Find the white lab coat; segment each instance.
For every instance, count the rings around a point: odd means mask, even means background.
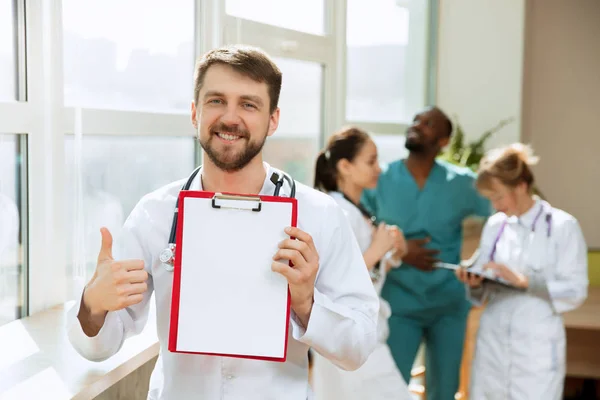
[[[379,302],[350,226],[342,211],[330,197],[304,185],[298,184],[296,194],[298,201],[298,227],[312,235],[320,260],[320,266],[315,284],[314,303],[306,331],[297,321],[292,311],[287,357],[285,363],[222,357],[171,353],[167,350],[173,273],[166,270],[159,260],[158,255],[167,245],[176,198],[185,179],[168,185],[144,197],[135,208],[125,223],[122,236],[115,241],[114,253],[115,259],[143,259],[149,276],[148,287],[142,303],[117,312],[109,312],[104,325],[97,336],[90,338],[84,334],[76,317],[79,304],[69,313],[68,338],[80,354],[89,359],[98,361],[108,358],[118,351],[126,337],[140,332],[146,323],[151,293],[155,293],[157,316],[157,331],[160,343],[160,354],[151,378],[148,399],[254,400],[279,399],[305,400],[312,397],[308,381],[308,349],[312,348],[345,369],[356,369],[364,363],[376,344],[376,324]],[[273,195],[274,186],[270,179],[273,169],[265,163],[267,174],[261,194]],[[198,176],[191,189],[200,189],[200,180]],[[286,183],[281,193],[290,193]],[[239,326],[251,335],[250,327]]]
[[[378,342],[374,351],[367,360],[365,364],[355,371],[345,371],[338,368],[330,362],[319,355],[315,356],[312,378],[316,400],[384,400],[388,399],[399,400],[410,400],[410,394],[403,378],[395,363],[390,350],[386,342],[389,334],[388,319],[391,315],[391,309],[389,305],[384,299],[380,298],[380,308],[378,320]],[[373,228],[370,222],[360,212],[357,207],[347,200],[338,192],[329,193],[338,203],[345,212],[353,229],[360,248],[363,253],[368,249],[372,240]],[[374,284],[379,295],[385,280],[385,269],[382,260],[381,277]],[[388,253],[384,260],[392,254]]]
[[[481,317],[472,369],[470,397],[477,400],[498,399],[525,400],[562,400],[566,353],[564,324],[561,313],[572,310],[580,305],[586,299],[588,282],[587,267],[587,247],[580,227],[576,219],[562,210],[552,208],[547,202],[537,199],[534,206],[520,218],[514,217],[508,218],[500,212],[489,219],[482,233],[479,259],[473,268],[480,269],[489,261],[493,246],[504,220],[508,222],[496,246],[495,261],[526,274],[529,279],[529,289],[523,293],[492,283],[485,283],[481,288],[474,290],[467,288],[468,295],[475,304],[482,304],[485,300],[489,301]],[[545,210],[535,224],[536,231],[532,232],[532,225],[541,207]],[[549,238],[546,215],[549,211],[552,216]]]

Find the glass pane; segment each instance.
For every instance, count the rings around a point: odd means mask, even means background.
[[[187,177],[195,167],[195,152],[194,139],[187,137],[140,137],[84,136],[81,144],[71,135],[67,135],[66,140],[67,202],[66,206],[68,234],[67,250],[68,269],[67,273],[74,277],[72,282],[75,286],[68,289],[69,300],[75,297],[81,284],[85,284],[93,273],[101,243],[99,229],[105,225],[114,236],[118,235],[125,220],[136,204],[144,195],[169,183]]]
[[[226,0],[226,10],[227,14],[237,17],[284,28],[314,34],[320,35],[324,34],[324,25],[325,9],[324,0],[307,0],[299,1],[277,0]]]
[[[193,89],[194,45],[194,0],[180,0],[165,2],[161,0],[63,0],[65,101],[67,105],[108,109],[171,112],[176,111],[189,112]]]
[[[346,116],[349,121],[382,122],[400,123],[412,117],[408,115],[406,93],[405,74],[407,63],[408,26],[409,10],[398,5],[396,0],[380,0],[376,1],[348,0],[347,15],[347,85]]]
[[[17,48],[16,35],[16,11],[16,1],[10,0],[4,0],[0,2],[0,101],[13,100],[17,100],[17,60],[16,52]]]
[[[404,146],[406,136],[398,134],[390,135],[371,134],[371,135],[378,149],[378,156],[380,164],[385,164],[404,158],[408,157],[408,151]]]
[[[279,104],[281,111],[279,128],[274,135],[268,138],[264,151],[264,160],[274,166],[287,172],[298,181],[312,186],[314,164],[317,152],[319,151],[322,128],[322,117],[321,113],[322,101],[322,76],[323,70],[321,64],[284,58],[273,58],[283,73],[283,82]]]
[[[20,216],[22,215],[20,194],[21,184],[21,159],[19,147],[19,137],[15,135],[0,134],[0,326],[21,317],[25,298],[25,290],[22,241]]]

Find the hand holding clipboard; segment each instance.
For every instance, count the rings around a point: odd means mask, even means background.
[[[516,272],[504,265],[493,262],[491,262],[483,266],[483,270],[473,270],[458,265],[445,263],[436,263],[436,268],[443,268],[453,270],[459,280],[473,288],[480,287],[483,281],[486,280],[493,282],[516,289],[526,289],[528,285],[527,279],[523,274]]]

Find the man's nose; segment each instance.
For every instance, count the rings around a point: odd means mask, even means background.
[[[241,121],[237,107],[233,105],[229,105],[225,110],[224,114],[221,117],[221,122],[228,126],[240,125]]]

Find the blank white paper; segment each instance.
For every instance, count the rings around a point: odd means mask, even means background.
[[[288,283],[283,276],[271,270],[272,258],[278,250],[278,243],[289,237],[283,230],[291,224],[292,204],[287,202],[263,202],[261,212],[223,208],[217,209],[212,208],[210,199],[186,197],[184,201],[184,215],[181,266],[181,275],[177,351],[282,358],[285,353],[286,329],[288,324],[287,315]],[[218,205],[249,206],[241,201],[219,200]]]

